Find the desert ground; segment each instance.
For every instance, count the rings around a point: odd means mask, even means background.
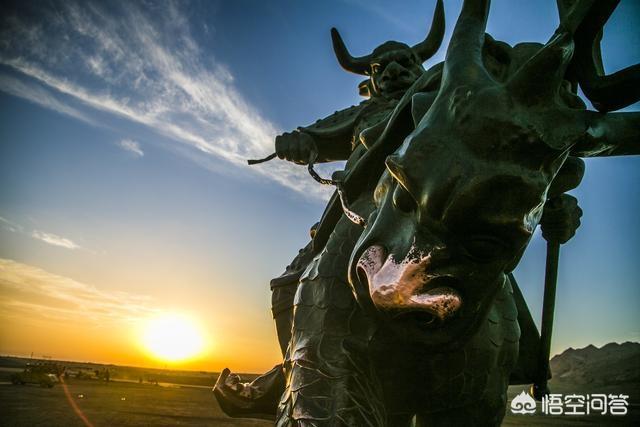
[[[272,424],[266,421],[247,419],[232,419],[223,414],[210,390],[218,374],[203,372],[193,372],[121,367],[112,365],[82,364],[67,364],[67,371],[74,373],[65,380],[65,384],[59,383],[50,388],[45,388],[34,385],[15,385],[10,382],[11,374],[22,371],[20,360],[0,358],[0,426],[149,426],[267,426]],[[637,382],[622,384],[604,384],[596,377],[586,377],[580,384],[562,379],[560,375],[550,383],[553,393],[626,393],[630,395],[629,413],[625,416],[574,416],[514,415],[508,410],[502,426],[640,426],[639,388]],[[578,358],[570,354],[561,360],[564,365],[554,364],[559,373],[561,369],[577,372],[584,355],[578,353]],[[107,367],[111,372],[111,381],[106,382],[90,375]],[[509,401],[523,390],[525,386],[512,386],[509,391]],[[252,379],[252,375],[243,375],[246,380]],[[82,371],[86,373],[78,378],[77,373]],[[589,370],[580,372],[583,378]],[[633,361],[639,360],[634,352]]]
[[[90,424],[96,427],[105,426],[258,426],[268,426],[273,424],[259,420],[243,420],[231,419],[224,415],[217,404],[209,387],[171,386],[112,381],[108,383],[95,380],[71,380],[66,381],[70,394]],[[4,382],[0,386],[0,426],[87,426],[75,412],[65,396],[63,386],[59,384],[50,389],[27,385],[16,386]],[[545,416],[507,415],[502,426],[640,426],[639,408],[631,408],[629,415],[623,417],[599,416]],[[512,387],[511,398],[520,391],[517,387]]]
[[[253,420],[236,420],[226,417],[219,408],[209,387],[166,386],[112,381],[108,383],[95,380],[72,380],[66,380],[69,393],[90,424],[96,427],[107,426],[268,426],[268,422]],[[63,386],[59,384],[50,389],[31,385],[17,386],[4,384],[0,386],[0,400],[2,408],[0,412],[0,426],[86,426],[85,422],[74,411],[66,397]]]

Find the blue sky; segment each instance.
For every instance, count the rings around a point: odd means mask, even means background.
[[[389,8],[381,1],[344,0],[338,1],[81,2],[77,1],[16,2],[5,7],[0,28],[0,197],[0,305],[12,332],[0,331],[0,353],[41,354],[143,364],[151,363],[126,345],[135,320],[161,310],[188,311],[203,324],[213,343],[211,353],[197,365],[215,369],[225,366],[259,371],[278,361],[277,343],[270,317],[268,284],[307,241],[309,226],[318,220],[328,196],[301,168],[278,161],[248,168],[244,160],[270,154],[274,136],[361,101],[356,88],[362,77],[346,73],[338,65],[330,46],[329,28],[337,26],[354,55],[364,54],[390,38],[412,44],[425,37],[435,1],[402,1]],[[588,160],[586,177],[575,193],[585,213],[577,236],[562,248],[553,351],[572,346],[640,339],[640,268],[636,262],[640,247],[640,227],[638,223],[640,162],[638,157]],[[547,40],[557,25],[555,2],[502,1],[494,1],[487,32],[510,43]],[[610,72],[640,61],[640,1],[623,0],[607,27],[603,44],[605,67]],[[515,273],[536,318],[540,317],[544,267],[544,241],[537,235]],[[427,66],[442,60],[461,2],[445,1],[447,24],[445,44]],[[96,334],[123,350],[97,353],[78,342]],[[76,319],[87,319],[77,331],[69,325]]]

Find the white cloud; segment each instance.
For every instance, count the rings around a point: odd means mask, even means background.
[[[2,217],[0,217],[0,223],[2,224],[2,228],[3,228],[11,232],[17,233],[21,233],[23,231],[23,227],[20,225]]]
[[[107,292],[63,276],[56,275],[36,267],[11,260],[0,259],[0,310],[6,314],[26,314],[31,317],[38,316],[53,320],[84,321],[93,321],[100,325],[106,321],[134,321],[145,318],[157,312],[149,297],[122,292]]]
[[[80,249],[81,247],[77,244],[71,240],[57,235],[37,230],[33,230],[31,233],[31,236],[36,239],[51,245],[73,250],[74,249]]]
[[[82,247],[70,239],[56,235],[55,234],[37,230],[28,231],[21,225],[5,218],[0,217],[0,225],[5,229],[11,232],[29,236],[35,239],[54,246],[61,247],[72,250],[78,249],[82,249]]]
[[[48,90],[32,82],[30,84],[13,77],[0,74],[0,90],[15,96],[23,98],[35,103],[43,107],[53,110],[57,112],[80,120],[95,126],[100,126],[97,122],[84,113],[77,109],[60,100]]]
[[[133,154],[134,156],[139,157],[143,157],[144,153],[141,148],[139,142],[129,139],[124,139],[120,141],[119,140],[118,144],[121,148]]]
[[[283,185],[306,195],[326,198],[330,190],[317,184],[307,176],[304,168],[284,162],[273,161],[267,166],[246,167],[246,159],[265,156],[274,150],[273,140],[279,130],[246,101],[235,85],[232,73],[224,64],[215,61],[208,47],[200,47],[191,33],[192,24],[181,9],[183,3],[167,3],[161,15],[139,4],[123,3],[117,8],[106,8],[101,3],[61,2],[50,8],[42,7],[36,20],[11,16],[3,21],[7,42],[0,46],[0,62],[22,76],[22,87],[18,91],[14,82],[0,80],[0,89],[85,121],[93,108],[141,125],[194,149],[200,156],[221,158],[247,172],[265,175]],[[69,104],[85,106],[80,112]]]

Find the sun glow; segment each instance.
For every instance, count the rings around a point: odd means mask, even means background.
[[[142,336],[142,341],[144,348],[156,358],[168,362],[178,362],[193,358],[204,352],[205,344],[204,335],[201,330],[195,322],[187,316],[172,313],[162,315],[149,320],[144,329]]]

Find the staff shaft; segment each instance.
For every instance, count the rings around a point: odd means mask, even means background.
[[[551,241],[547,243],[547,250],[545,276],[545,282],[541,331],[541,338],[539,351],[538,368],[539,377],[534,385],[534,397],[541,399],[543,395],[548,394],[547,382],[549,374],[549,361],[554,317],[559,257],[560,243]]]

